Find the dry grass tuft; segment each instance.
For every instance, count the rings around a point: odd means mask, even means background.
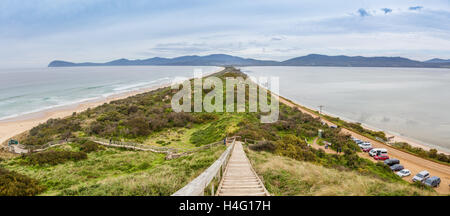
[[[326,168],[312,163],[298,161],[285,157],[279,156],[266,152],[257,152],[249,150],[249,156],[256,171],[264,179],[266,187],[272,195],[287,195],[310,196],[366,196],[379,195],[383,196],[390,195],[398,196],[413,195],[436,195],[436,193],[426,190],[422,190],[406,183],[389,183],[373,177],[361,175],[354,171],[339,171],[335,169]]]

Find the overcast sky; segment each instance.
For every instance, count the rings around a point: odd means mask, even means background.
[[[193,1],[95,0],[0,0],[0,67],[44,67],[51,61],[57,59],[78,62],[103,62],[119,58],[140,59],[155,57],[174,57],[184,55],[202,55],[221,53],[253,58],[283,60],[312,53],[332,55],[399,56],[420,60],[435,58],[443,58],[450,59],[450,0],[428,0],[424,1],[406,0],[335,0],[319,1],[315,0],[293,1],[282,0],[270,1],[259,0]]]

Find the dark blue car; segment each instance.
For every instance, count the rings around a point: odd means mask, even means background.
[[[391,166],[390,165],[390,169],[393,171],[399,171],[404,169],[405,168],[401,165],[399,164],[395,164]]]
[[[441,181],[442,180],[438,177],[436,176],[432,176],[434,177],[431,177],[425,180],[424,183],[426,185],[432,187],[438,187]]]

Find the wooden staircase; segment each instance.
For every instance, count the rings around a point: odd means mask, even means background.
[[[231,153],[231,156],[226,167],[223,177],[219,185],[216,195],[221,196],[268,196],[270,195],[267,191],[264,185],[255,172],[252,167],[243,149],[242,142],[236,141],[235,145]]]

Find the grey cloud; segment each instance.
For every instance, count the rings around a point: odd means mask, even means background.
[[[174,43],[159,43],[148,49],[147,51],[137,53],[140,55],[151,55],[165,53],[170,55],[176,53],[177,55],[190,54],[188,55],[195,54],[201,55],[204,54],[222,52],[226,52],[237,51],[242,50],[242,46],[241,42],[234,42],[236,43],[228,42],[220,42],[198,43],[176,42]]]
[[[196,53],[210,51],[211,49],[203,43],[189,43],[181,42],[179,43],[163,43],[157,44],[153,47],[150,50],[158,52],[173,52],[192,53]]]
[[[354,15],[349,16],[345,16],[323,19],[312,22],[310,21],[298,23],[295,33],[304,35],[349,33],[352,32],[362,33],[381,32],[388,32],[392,33],[405,32],[422,32],[426,31],[431,32],[439,31],[439,34],[435,33],[435,37],[447,38],[450,33],[450,24],[448,21],[450,18],[450,12],[446,11],[430,10],[425,10],[420,13],[413,13],[403,12],[393,13],[388,16],[370,16],[370,19],[360,19]]]
[[[381,10],[385,13],[383,14],[387,14],[392,12],[392,9],[388,8],[382,8]]]
[[[358,11],[359,16],[363,17],[368,16],[370,16],[369,12],[362,8],[361,7]]]
[[[424,7],[420,6],[416,6],[412,7],[409,7],[409,10],[420,10]]]

